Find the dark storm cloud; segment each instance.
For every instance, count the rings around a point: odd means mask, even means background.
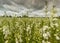
[[[11,5],[15,5],[12,3],[15,3],[17,5],[23,5],[28,8],[37,8],[37,9],[45,7],[44,6],[44,0],[0,0],[0,5],[6,4]]]
[[[23,5],[28,8],[29,8],[42,9],[45,5],[45,0],[0,0],[0,5],[6,4],[11,5],[16,5],[14,4],[19,5]],[[55,0],[55,3],[54,4],[58,7],[60,7],[59,4],[60,4],[60,0]],[[46,1],[51,2],[53,0],[48,0]]]

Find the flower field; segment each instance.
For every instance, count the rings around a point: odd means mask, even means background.
[[[33,18],[25,17],[27,18],[22,17],[22,18],[13,17],[9,18],[11,17],[0,17],[0,43],[60,43],[60,19],[58,18],[36,18],[38,17],[34,18],[33,16]]]

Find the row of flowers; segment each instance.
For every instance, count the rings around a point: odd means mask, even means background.
[[[50,23],[49,18],[45,19],[47,18],[18,18],[16,17],[10,18],[4,17],[6,18],[0,18],[1,19],[0,22],[0,43],[60,43],[60,35],[59,22],[58,23],[59,20],[57,18],[53,18],[51,22]]]

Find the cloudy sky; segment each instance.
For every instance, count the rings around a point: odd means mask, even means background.
[[[9,9],[10,11],[21,12],[21,11],[23,12],[27,10],[24,10],[24,9],[35,9],[35,10],[39,10],[42,11],[42,9],[44,9],[45,3],[46,0],[0,0],[0,10],[2,10],[2,11],[6,11],[6,10],[8,11]],[[56,7],[60,9],[60,0],[54,0],[54,4],[56,5]],[[53,4],[53,0],[47,0],[48,1],[48,5],[50,7]],[[38,11],[35,11],[35,13]],[[23,10],[23,11],[22,10]]]
[[[28,8],[31,8],[40,9],[44,8],[45,2],[45,0],[0,0],[0,7],[5,7],[2,5],[16,6],[18,7],[18,6],[22,5]],[[55,0],[54,3],[57,7],[60,7],[60,6],[59,3],[60,5],[60,0]],[[50,5],[52,2],[52,0],[47,0]],[[5,6],[7,7],[9,6]]]
[[[28,8],[31,8],[40,9],[44,8],[45,4],[45,0],[0,0],[0,8],[3,7],[1,8],[6,7],[3,5],[15,6],[14,7],[16,6],[17,8],[19,5],[19,8],[21,4],[22,5]],[[60,0],[55,0],[54,3],[57,7],[60,7],[60,6],[59,3],[60,5]],[[52,4],[52,0],[46,0],[48,1],[48,5],[51,5]],[[9,6],[5,6],[7,7]]]

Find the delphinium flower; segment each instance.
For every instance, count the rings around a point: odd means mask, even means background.
[[[31,25],[28,25],[26,30],[27,32],[31,29],[30,26]]]
[[[50,19],[50,23],[52,23],[52,21],[56,20],[52,18],[56,17],[55,16],[57,12],[56,7],[57,6],[53,5],[50,11],[51,16]]]
[[[10,34],[8,27],[9,26],[3,26],[3,34],[7,35]]]
[[[59,31],[59,27],[58,29],[59,25],[57,21],[59,21],[55,18],[56,19],[52,19],[52,22],[50,24],[51,29],[50,30],[51,37],[49,37],[53,39],[50,39],[55,41],[50,41],[54,43],[58,41],[56,40],[59,39],[59,36],[55,36],[53,35],[59,33],[56,31]]]
[[[16,43],[18,43],[18,39],[16,37],[15,39]]]
[[[60,25],[57,23],[53,24],[57,27]]]
[[[2,27],[0,27],[0,43],[4,43],[5,41],[4,40],[4,36]]]
[[[43,24],[43,27],[41,28],[42,29],[42,33],[43,35],[42,36],[43,36],[43,39],[42,40],[44,40],[43,43],[50,43],[51,33],[50,33],[51,27],[49,26],[50,24],[47,25],[47,24],[45,25]],[[48,21],[49,22],[49,21]],[[44,23],[45,23],[45,22]]]
[[[48,41],[47,41],[46,43],[52,43]]]
[[[42,39],[42,43],[51,43],[51,42],[43,40]]]
[[[57,23],[51,23],[50,25],[53,29],[55,25],[56,28],[57,27],[60,25]]]
[[[50,28],[47,26],[43,26],[43,31],[47,30],[48,29]]]
[[[24,42],[23,41],[21,37],[23,36],[21,34],[20,36],[20,40],[19,38],[20,43]]]
[[[5,43],[8,43],[8,40],[6,40]]]
[[[45,40],[42,40],[42,43],[46,43]]]
[[[49,31],[50,27],[46,26],[43,26],[42,30],[43,28],[43,38],[48,40],[48,39],[50,36],[50,32]]]
[[[55,37],[57,38],[55,39],[60,40],[60,37],[58,36]]]
[[[11,34],[9,30],[8,25],[6,26],[1,27],[3,28],[4,39],[7,40],[5,42],[7,43],[9,39],[9,36],[7,35]]]
[[[56,39],[56,40],[60,40],[60,38],[59,33],[55,33],[54,35]]]

